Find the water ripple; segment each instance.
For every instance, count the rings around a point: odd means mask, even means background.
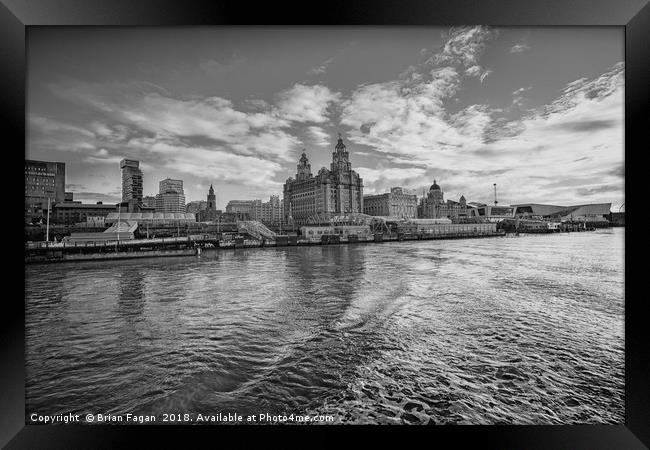
[[[332,414],[338,423],[503,424],[623,423],[624,415],[624,340],[623,229],[593,232],[474,240],[403,242],[361,246],[334,246],[206,252],[200,257],[27,266],[26,271],[26,410],[47,414],[95,412],[157,414],[168,412],[309,413]]]

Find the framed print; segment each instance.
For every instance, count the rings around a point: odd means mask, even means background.
[[[416,434],[429,441],[495,448],[645,448],[650,443],[646,309],[637,285],[626,204],[636,209],[634,174],[648,124],[650,8],[645,1],[521,2],[340,2],[324,5],[317,14],[294,2],[261,6],[227,2],[56,2],[5,1],[2,7],[3,108],[11,158],[24,146],[24,240],[7,239],[24,257],[23,271],[11,278],[3,331],[5,415],[1,441],[7,448],[125,446],[138,434],[167,438],[173,433],[230,435],[246,445],[251,436],[298,432],[306,443],[331,431]]]

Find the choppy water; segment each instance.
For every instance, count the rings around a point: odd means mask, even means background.
[[[26,413],[47,414],[73,413],[160,414],[165,412],[331,414],[337,423],[458,423],[489,424],[624,423],[624,228],[579,233],[459,240],[207,252],[199,257],[26,266]]]

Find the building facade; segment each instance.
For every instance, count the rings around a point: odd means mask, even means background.
[[[458,202],[450,200],[444,202],[444,194],[439,185],[438,186],[435,179],[434,182],[426,196],[422,197],[418,209],[418,217],[423,218],[450,218],[450,219],[467,217],[468,213],[467,205],[465,197],[462,194]]]
[[[377,216],[402,217],[409,218],[416,218],[418,204],[416,195],[407,193],[400,187],[393,187],[388,193],[373,195],[366,195],[363,199],[363,212],[368,215]]]
[[[186,213],[189,213],[198,214],[202,211],[206,210],[207,206],[207,202],[204,200],[200,200],[198,201],[193,201],[186,204]]]
[[[182,180],[177,180],[168,178],[159,182],[159,192],[156,196],[155,209],[156,212],[165,213],[185,213],[185,199]]]
[[[122,202],[134,203],[136,206],[140,206],[143,201],[143,174],[139,167],[139,160],[121,159],[120,166],[122,173]]]
[[[144,196],[143,199],[142,204],[143,202],[143,206],[150,208],[155,208],[155,196],[150,196]]]
[[[71,201],[69,202],[62,202],[54,204],[52,208],[52,213],[51,222],[61,225],[72,225],[80,223],[86,223],[92,221],[97,222],[108,216],[108,214],[116,211],[116,205],[104,204],[100,201],[95,204],[84,204],[78,201]]]
[[[252,206],[251,217],[253,220],[257,220],[267,224],[280,224],[283,216],[282,203],[278,195],[272,195],[267,203],[260,200],[255,200]]]
[[[65,163],[30,160],[25,160],[25,219],[26,223],[43,219],[47,216],[48,200],[49,198],[50,207],[55,203],[65,201]]]
[[[363,181],[356,172],[352,170],[347,149],[340,135],[332,156],[332,162],[329,170],[324,167],[314,176],[311,171],[311,166],[304,150],[298,163],[296,177],[287,179],[283,191],[283,199],[284,219],[300,225],[306,223],[308,218],[317,214],[328,213],[363,213]]]
[[[226,213],[232,215],[240,220],[249,220],[252,215],[253,206],[254,200],[230,200],[226,206]]]
[[[283,217],[282,201],[278,195],[271,195],[269,201],[265,202],[259,199],[253,200],[233,200],[228,203],[226,207],[226,212],[230,214],[234,214],[242,220],[254,220],[262,222],[266,224],[281,224]]]

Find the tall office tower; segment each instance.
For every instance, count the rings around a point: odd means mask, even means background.
[[[139,167],[139,160],[122,159],[120,163],[120,167],[122,171],[122,202],[131,202],[141,206],[143,199],[143,174]]]

